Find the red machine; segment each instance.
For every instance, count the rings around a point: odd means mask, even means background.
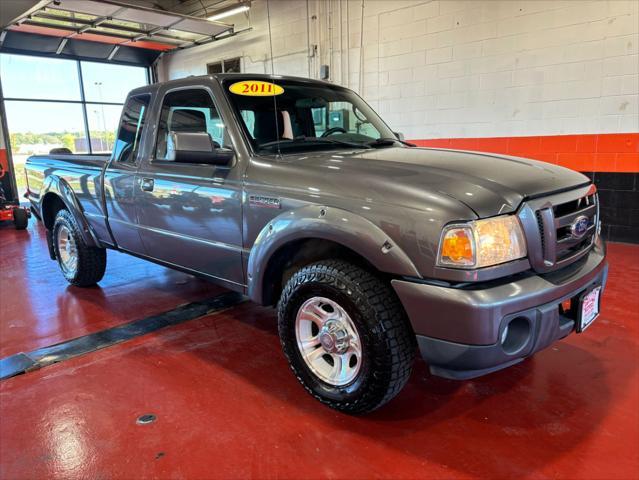
[[[15,178],[13,176],[13,171],[9,151],[4,145],[3,136],[0,131],[0,222],[9,221],[13,221],[15,228],[19,230],[23,230],[27,227],[29,218],[31,213],[28,209],[20,206]]]

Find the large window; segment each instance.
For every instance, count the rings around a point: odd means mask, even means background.
[[[147,83],[147,73],[145,68],[89,62],[81,62],[82,76],[86,102],[100,102],[123,103],[129,91]]]
[[[46,154],[55,148],[64,148],[73,153],[107,154],[112,151],[121,110],[127,94],[131,89],[148,84],[148,72],[147,68],[102,63],[8,54],[0,54],[0,75],[15,169],[19,190],[24,188],[23,166],[28,156],[35,154]]]
[[[0,54],[0,71],[2,78],[3,95],[8,98],[19,98],[81,101],[81,93],[76,61],[16,55]]]

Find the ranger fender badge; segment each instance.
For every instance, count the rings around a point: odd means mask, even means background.
[[[249,204],[252,206],[270,208],[274,208],[278,209],[281,208],[281,202],[279,198],[271,197],[256,195],[249,195]]]

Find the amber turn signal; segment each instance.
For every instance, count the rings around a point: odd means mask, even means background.
[[[440,260],[442,264],[457,265],[466,265],[471,266],[475,263],[474,252],[474,242],[472,230],[467,227],[453,228],[448,229],[443,236],[440,254]]]

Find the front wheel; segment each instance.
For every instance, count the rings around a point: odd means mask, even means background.
[[[53,229],[53,242],[57,261],[66,280],[73,285],[83,287],[94,285],[103,278],[106,267],[106,252],[104,248],[91,247],[86,244],[80,234],[80,229],[75,219],[68,210],[62,209],[57,214]]]
[[[366,413],[378,408],[395,397],[407,382],[411,372],[415,349],[415,339],[401,305],[389,285],[365,270],[343,261],[331,260],[309,265],[294,274],[284,288],[278,306],[278,326],[282,347],[293,371],[305,389],[320,401],[335,409],[354,414]]]

